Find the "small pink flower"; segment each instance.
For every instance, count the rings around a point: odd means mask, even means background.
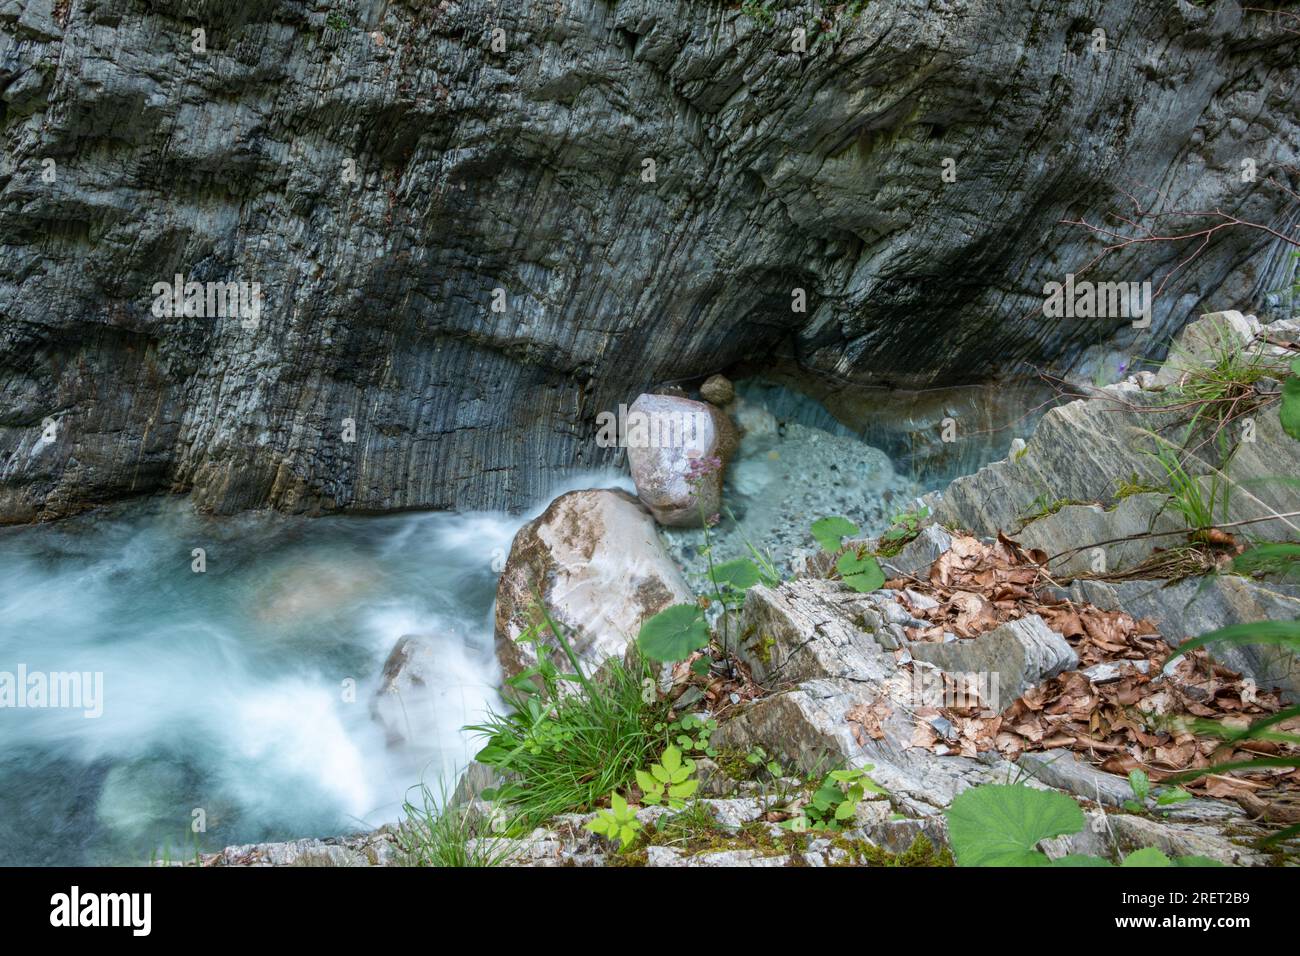
[[[721,470],[722,466],[721,459],[716,456],[704,457],[690,458],[686,476],[688,481],[700,480]]]

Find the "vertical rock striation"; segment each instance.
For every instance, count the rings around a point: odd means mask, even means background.
[[[1098,217],[1130,188],[1159,190],[1169,208],[1224,210],[1289,231],[1296,213],[1264,179],[1298,156],[1296,35],[1277,19],[1224,1],[1205,8],[1179,0],[1026,4],[1000,0],[875,0],[861,9],[772,2],[756,15],[708,0],[557,0],[325,3],[303,0],[0,0],[0,521],[61,515],[98,501],[160,490],[188,491],[200,507],[221,512],[268,505],[292,511],[516,506],[541,494],[562,470],[608,462],[617,452],[594,445],[595,415],[666,379],[700,378],[738,362],[795,365],[815,375],[912,385],[981,379],[1021,359],[1062,364],[1124,323],[1042,318],[1042,286],[1091,260],[1100,243],[1062,218]],[[1132,347],[1146,355],[1213,294],[1215,307],[1240,306],[1281,284],[1292,264],[1265,232],[1225,230],[1158,300],[1153,327]],[[231,316],[154,314],[155,284],[177,276],[199,283],[258,283],[263,297],[256,324]],[[1147,245],[1110,256],[1098,279],[1158,280],[1187,250]],[[807,53],[791,50],[794,28],[809,28]],[[1242,159],[1258,162],[1258,181],[1242,182]],[[792,289],[804,289],[808,311],[792,311]]]

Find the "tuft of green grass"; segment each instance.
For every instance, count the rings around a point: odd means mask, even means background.
[[[1188,444],[1198,433],[1206,435],[1201,444],[1215,441],[1224,455],[1230,451],[1231,439],[1230,424],[1251,415],[1271,398],[1256,387],[1259,382],[1268,378],[1281,378],[1287,372],[1283,366],[1240,344],[1221,326],[1214,342],[1210,344],[1208,361],[1203,357],[1179,363],[1178,367],[1183,373],[1181,384],[1169,392],[1163,405],[1190,412],[1187,428]]]
[[[1161,490],[1168,494],[1168,503],[1183,519],[1190,531],[1196,532],[1210,530],[1221,520],[1227,520],[1231,485],[1217,472],[1203,478],[1188,472],[1176,449],[1167,443],[1159,442],[1155,451],[1149,453],[1167,474],[1167,486]]]
[[[399,859],[402,865],[421,867],[488,867],[502,865],[508,856],[510,845],[500,837],[490,833],[488,823],[480,811],[467,804],[451,805],[444,792],[441,799],[436,800],[428,786],[422,783],[418,788],[419,803],[413,803],[409,796],[403,805],[404,819],[396,835]]]
[[[897,555],[907,543],[916,538],[920,531],[923,523],[930,515],[929,507],[924,505],[911,510],[900,512],[891,519],[891,527],[881,535],[877,544],[876,553],[881,556],[890,557]]]
[[[593,680],[584,677],[563,631],[544,612],[545,624],[570,659],[574,673],[562,674],[543,652],[539,664],[506,682],[513,709],[506,715],[492,711],[483,723],[465,728],[488,740],[475,759],[500,771],[508,781],[484,798],[498,800],[512,818],[511,828],[530,828],[559,813],[589,810],[612,791],[626,788],[634,782],[635,771],[652,763],[665,741],[652,728],[666,716],[666,706],[657,700],[650,668],[639,657],[630,665],[612,659]]]

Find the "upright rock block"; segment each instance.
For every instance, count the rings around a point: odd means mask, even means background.
[[[496,655],[508,677],[537,664],[537,646],[547,646],[556,665],[568,671],[571,667],[553,638],[543,634],[543,644],[520,644],[517,640],[526,629],[541,622],[539,599],[556,623],[566,631],[584,670],[591,674],[610,657],[623,657],[638,634],[642,621],[671,605],[693,601],[695,597],[661,545],[651,516],[635,499],[620,490],[592,490],[574,491],[556,498],[541,516],[517,532],[499,584],[495,614]]]

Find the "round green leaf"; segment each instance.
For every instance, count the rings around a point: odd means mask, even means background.
[[[842,538],[857,534],[860,529],[854,523],[843,517],[826,517],[815,522],[812,526],[811,530],[814,537],[825,551],[832,552],[838,551],[841,546]]]
[[[650,618],[643,623],[638,636],[638,644],[642,652],[650,659],[661,662],[673,662],[682,660],[708,643],[709,637],[707,624],[700,609],[693,604],[677,604],[669,607]]]
[[[841,556],[835,564],[845,584],[859,593],[868,593],[881,587],[885,582],[886,578],[876,558],[871,555],[859,556],[851,551]]]
[[[1022,785],[987,785],[968,789],[956,798],[946,812],[953,851],[959,866],[1042,866],[1050,863],[1045,855],[1037,851],[1037,844],[1044,839],[1080,831],[1085,823],[1083,813],[1073,799],[1061,793],[1033,789]]]

